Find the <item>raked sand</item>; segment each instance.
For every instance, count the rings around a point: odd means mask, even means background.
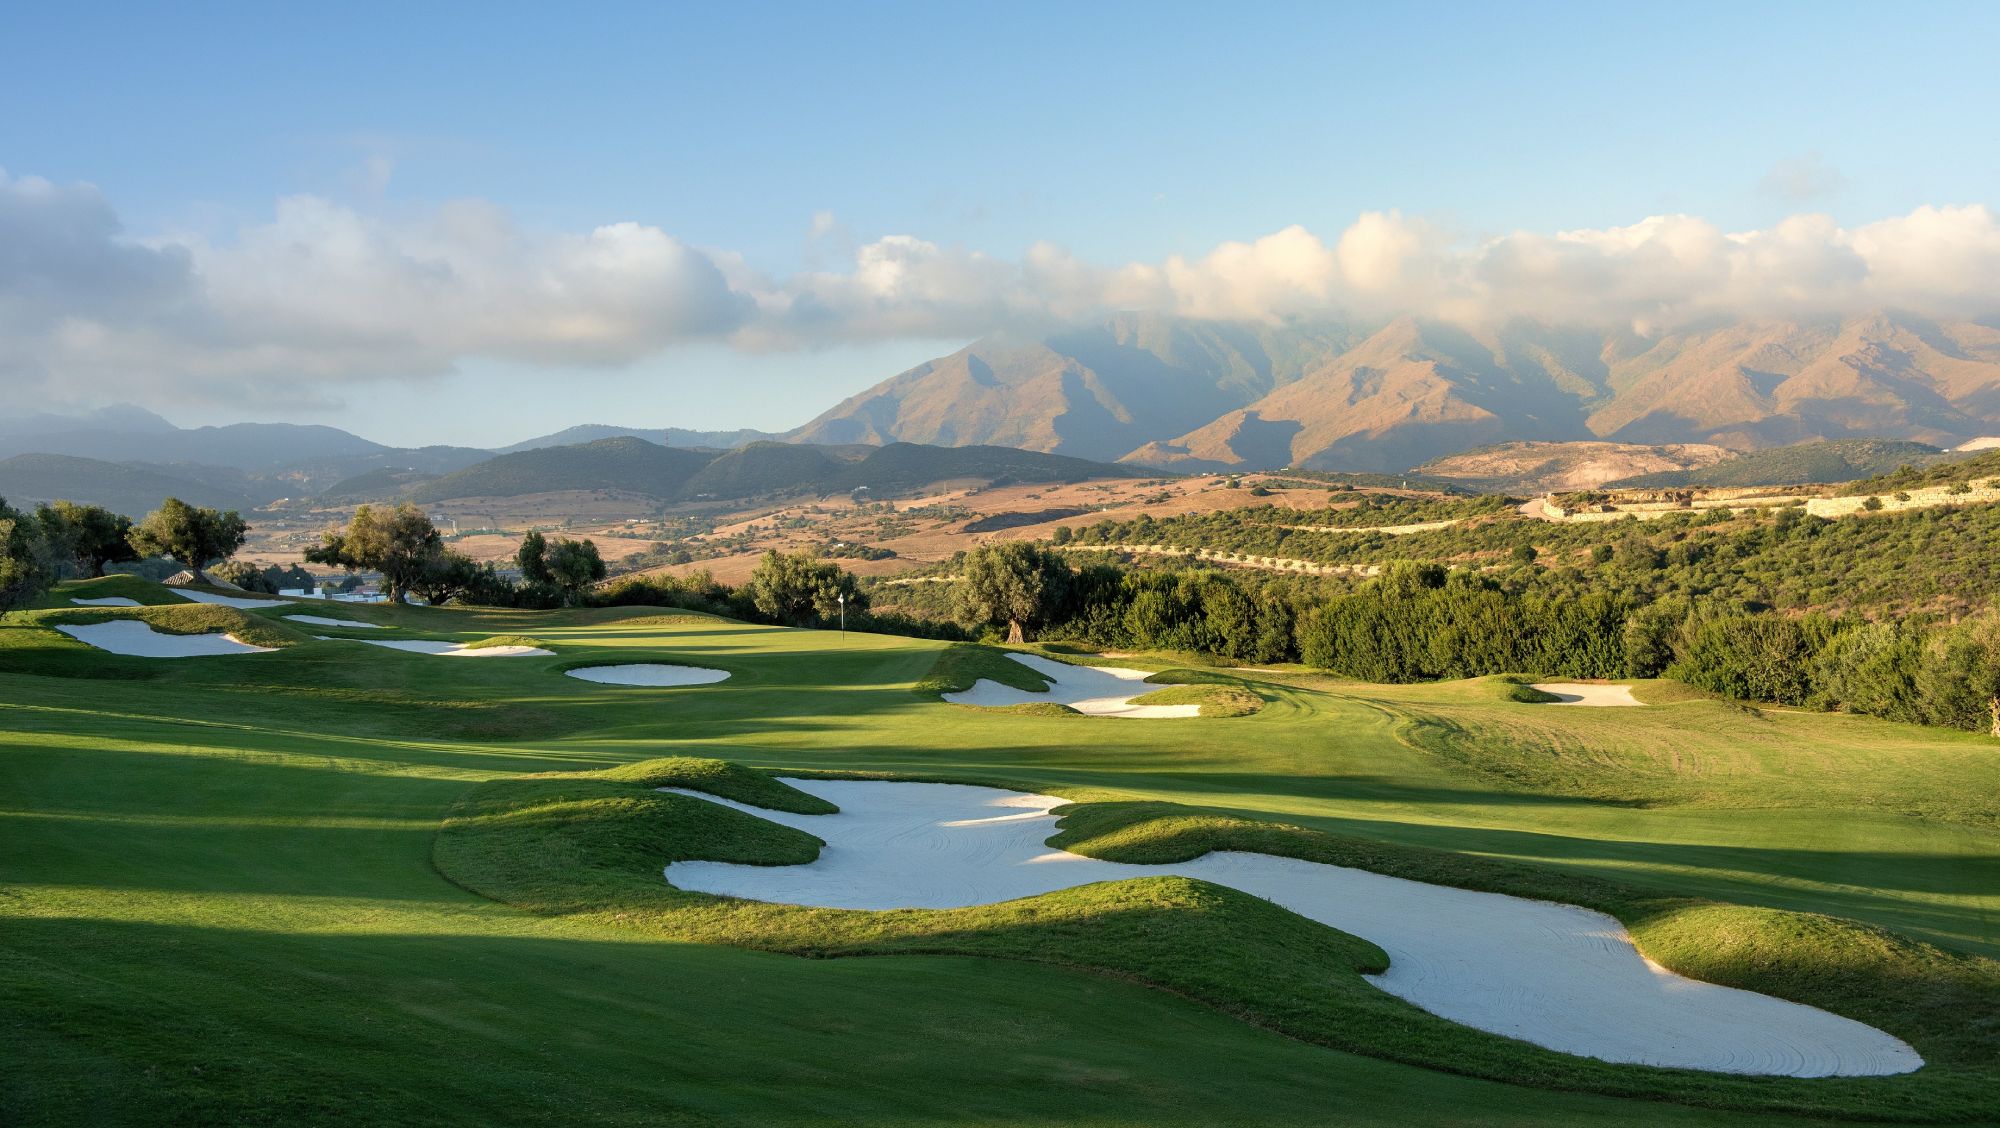
[[[115,597],[109,597],[89,599],[85,598],[72,598],[70,603],[81,606],[116,607],[136,607],[141,605],[138,601],[127,597]]]
[[[731,675],[726,671],[696,667],[656,663],[588,667],[564,671],[572,678],[603,684],[644,687],[673,687],[712,684],[725,680]]]
[[[1600,707],[1636,707],[1645,705],[1634,697],[1630,685],[1586,683],[1536,683],[1531,687],[1559,698],[1553,704]]]
[[[785,782],[837,804],[840,814],[813,816],[764,810],[693,791],[664,789],[735,808],[816,835],[828,844],[815,863],[786,867],[679,861],[665,868],[666,878],[680,889],[779,903],[846,909],[949,908],[994,903],[1107,880],[1180,875],[1236,888],[1381,946],[1392,964],[1373,984],[1443,1018],[1559,1051],[1612,1061],[1736,1073],[1808,1076],[1903,1074],[1923,1065],[1910,1045],[1870,1026],[1807,1006],[1680,977],[1644,959],[1616,919],[1582,908],[1409,881],[1359,870],[1258,854],[1222,851],[1180,864],[1153,866],[1105,862],[1046,847],[1061,799],[965,785],[792,779]]]
[[[408,652],[432,655],[468,657],[500,657],[553,656],[554,652],[543,648],[517,645],[505,645],[485,647],[468,647],[463,644],[441,641],[414,640],[337,639]]]
[[[114,620],[96,624],[57,626],[57,630],[89,645],[120,655],[155,658],[172,658],[227,655],[268,652],[272,649],[244,643],[229,635],[212,633],[179,635],[155,631],[149,624],[136,620]]]
[[[1061,703],[1089,715],[1140,718],[1199,717],[1200,704],[1132,705],[1130,699],[1166,687],[1144,683],[1148,671],[1106,667],[1077,666],[1030,655],[1011,653],[1006,656],[1050,677],[1052,683],[1047,692],[1027,692],[982,678],[966,691],[943,694],[944,700],[954,703],[993,707],[1038,703]]]
[[[369,629],[387,629],[379,624],[305,614],[284,615],[286,620],[318,626]]]

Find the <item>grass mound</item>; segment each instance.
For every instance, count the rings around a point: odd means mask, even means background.
[[[531,636],[515,634],[501,634],[463,644],[462,649],[472,650],[508,646],[514,646],[550,649],[549,644]]]
[[[28,605],[37,609],[67,609],[75,606],[73,599],[127,598],[143,605],[173,606],[188,603],[163,585],[134,576],[120,574],[65,582],[57,585]]]
[[[753,794],[792,791],[753,770],[716,761],[673,759],[580,776],[515,778],[482,784],[457,805],[437,836],[433,855],[440,870],[468,889],[538,913],[579,914],[673,940],[729,944],[802,955],[963,954],[1057,964],[1132,979],[1198,1000],[1255,1024],[1338,1049],[1513,1083],[1747,1110],[1902,1121],[1975,1121],[1985,1116],[2000,1075],[1991,1037],[2000,1016],[2000,962],[1950,953],[1848,921],[1633,892],[1606,881],[1464,855],[1396,846],[1159,803],[1102,803],[1067,807],[1051,844],[1108,860],[1149,863],[1185,860],[1216,849],[1253,850],[1447,884],[1585,905],[1620,916],[1649,955],[1686,973],[1819,1006],[1876,1024],[1913,1042],[1930,1064],[1915,1074],[1881,1078],[1756,1078],[1618,1065],[1553,1052],[1447,1022],[1369,985],[1362,974],[1387,967],[1380,948],[1233,890],[1177,876],[1103,883],[1007,903],[963,909],[864,912],[793,907],[683,893],[660,879],[661,865],[685,859],[792,865],[817,856],[811,837],[725,808],[645,790],[666,782]]]
[[[1007,651],[973,643],[960,643],[948,647],[940,653],[930,671],[915,687],[919,693],[933,696],[970,690],[978,680],[985,679],[1028,692],[1046,692],[1051,684],[1048,678],[1036,671],[1007,657]]]
[[[140,619],[157,632],[178,635],[225,633],[249,645],[281,649],[308,641],[308,636],[278,621],[226,606],[195,603],[178,603],[173,605],[130,607],[76,607],[32,613],[34,621],[45,626],[93,624],[122,619]]]
[[[598,778],[645,788],[682,787],[765,808],[803,814],[831,814],[839,810],[834,804],[799,790],[765,773],[729,761],[694,757],[668,757],[623,765],[595,773]]]
[[[1130,703],[1137,705],[1199,704],[1201,717],[1239,717],[1254,714],[1263,707],[1263,698],[1245,688],[1211,684],[1172,685],[1135,697]]]

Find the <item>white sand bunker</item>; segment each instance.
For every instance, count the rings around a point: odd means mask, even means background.
[[[1581,908],[1410,881],[1353,869],[1251,853],[1225,852],[1174,865],[1144,866],[1100,861],[1045,847],[1061,799],[965,785],[792,779],[785,782],[839,805],[839,814],[815,816],[769,811],[682,789],[663,789],[730,806],[817,835],[828,844],[817,861],[805,866],[776,867],[682,861],[666,867],[668,881],[682,889],[780,903],[848,909],[947,908],[989,904],[1107,880],[1179,875],[1233,887],[1377,944],[1389,954],[1392,966],[1372,983],[1442,1018],[1563,1052],[1611,1061],[1736,1073],[1803,1077],[1909,1073],[1924,1063],[1911,1046],[1870,1026],[1807,1006],[1680,977],[1644,959],[1615,918]]]
[[[409,652],[433,655],[468,657],[498,657],[553,656],[554,652],[543,648],[523,645],[502,645],[483,647],[470,647],[458,643],[422,640],[343,639],[338,641],[348,641]]]
[[[208,633],[204,634],[178,635],[155,631],[149,624],[137,620],[116,620],[98,624],[57,626],[57,630],[89,645],[120,655],[154,658],[173,658],[271,652],[273,648],[261,647],[245,643],[230,635]]]
[[[944,700],[955,703],[994,707],[1039,703],[1060,703],[1088,715],[1142,718],[1193,717],[1200,716],[1200,704],[1134,705],[1131,698],[1166,687],[1143,684],[1149,672],[1121,668],[1076,666],[1031,655],[1009,653],[1010,658],[1048,676],[1052,683],[1046,692],[1024,691],[982,678],[966,691],[943,694]],[[1142,683],[1136,690],[1133,683]]]
[[[591,682],[627,686],[654,687],[672,687],[711,684],[726,680],[730,675],[728,671],[668,664],[649,663],[600,666],[564,671],[568,676]]]
[[[114,596],[101,598],[73,598],[69,601],[74,605],[85,606],[112,607],[136,607],[141,605],[138,601],[127,597]]]
[[[181,588],[172,588],[173,593],[184,599],[191,601],[231,607],[239,609],[251,609],[283,605],[280,600],[243,598]]]
[[[283,616],[288,620],[317,626],[368,629],[388,629],[379,624],[304,614],[295,614]]]
[[[1531,687],[1558,698],[1553,704],[1600,707],[1640,707],[1645,704],[1634,697],[1630,686],[1592,683],[1536,683]]]

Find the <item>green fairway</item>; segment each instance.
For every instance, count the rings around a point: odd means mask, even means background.
[[[2000,934],[2000,749],[1988,738],[1849,717],[1743,709],[1697,697],[1637,710],[1520,704],[1498,681],[1393,687],[1254,673],[1232,693],[1262,699],[1251,715],[1142,720],[951,707],[915,687],[959,683],[995,665],[975,653],[933,671],[947,644],[887,636],[789,630],[637,608],[547,613],[306,604],[267,610],[74,608],[69,596],[150,594],[123,580],[115,591],[79,583],[0,624],[0,933],[0,1123],[400,1123],[1273,1124],[1799,1123],[1788,1117],[1494,1081],[1386,1059],[1277,1033],[1289,1027],[1189,989],[1182,998],[1083,957],[1036,963],[944,953],[810,960],[718,943],[784,947],[753,934],[684,934],[550,897],[481,897],[436,849],[439,827],[499,781],[684,755],[792,771],[888,773],[1013,785],[1106,804],[1064,830],[1105,857],[1272,820],[1380,847],[1384,866],[1439,865],[1438,880],[1543,882],[1626,904],[1685,897],[1851,918],[1923,943],[1884,942],[1882,962],[1830,969],[1828,981],[1882,985],[1906,973],[1911,1007],[1883,1024],[1935,1063],[1911,1077],[1836,1081],[1882,1117],[1901,1100],[1964,1123],[1995,1118],[1972,1082],[1996,1076]],[[163,630],[249,629],[275,653],[192,659],[117,658],[72,641],[46,624],[142,615]],[[529,641],[555,657],[440,657],[316,639],[285,613],[322,613],[394,626],[394,639]],[[1803,952],[1747,951],[1748,971],[1691,914],[1630,923],[1642,942],[1715,974],[1774,975]],[[620,688],[561,676],[565,668],[646,660],[725,669],[727,682],[678,689]],[[1198,808],[1199,825],[1135,832],[1160,802]],[[1816,1083],[1737,1081],[1729,1109]],[[669,893],[656,868],[632,889]]]

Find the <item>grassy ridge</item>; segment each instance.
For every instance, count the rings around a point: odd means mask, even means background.
[[[1028,692],[1046,692],[1051,684],[1050,679],[1036,670],[1006,657],[1007,651],[970,643],[952,645],[940,653],[928,674],[917,685],[917,692],[928,695],[966,692],[978,681],[984,679]]]
[[[1795,999],[1872,1022],[1910,1039],[1929,1062],[1919,1074],[1893,1078],[1811,1080],[1756,1078],[1613,1065],[1551,1052],[1441,1020],[1371,986],[1359,976],[1388,966],[1378,947],[1226,888],[1176,877],[1105,883],[987,907],[869,913],[789,907],[677,892],[654,878],[662,861],[703,860],[796,865],[817,855],[804,834],[726,809],[604,784],[596,779],[498,781],[480,787],[455,808],[436,841],[438,868],[465,887],[537,912],[586,914],[677,940],[728,943],[815,956],[942,952],[1048,962],[1133,977],[1299,1038],[1346,1050],[1482,1077],[1736,1109],[1918,1121],[1977,1120],[2000,1074],[1989,1036],[2000,1023],[2000,963],[1941,951],[1847,921],[1640,894],[1602,882],[1439,852],[1415,851],[1157,803],[1089,804],[1066,808],[1053,845],[1107,860],[1151,864],[1188,860],[1214,850],[1258,851],[1481,890],[1587,905],[1626,919],[1647,954],[1679,970],[1694,965],[1715,981]],[[743,791],[742,768],[683,760],[621,769],[642,781],[720,779],[727,790]]]

